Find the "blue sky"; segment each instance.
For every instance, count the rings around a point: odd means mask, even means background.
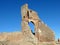
[[[30,9],[35,10],[38,14],[39,18],[52,29],[55,33],[55,38],[57,38],[55,39],[60,38],[60,0],[0,0],[0,32],[10,32],[21,31],[21,19],[22,21],[21,16],[21,6],[26,3],[28,4]]]

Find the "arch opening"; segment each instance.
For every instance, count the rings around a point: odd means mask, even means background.
[[[35,35],[35,26],[33,22],[32,21],[28,23],[29,26],[33,35]]]

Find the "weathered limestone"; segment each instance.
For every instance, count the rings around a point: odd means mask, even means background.
[[[54,39],[54,32],[49,28],[47,27],[49,26],[47,26],[43,23],[42,22],[37,15],[37,13],[35,11],[28,9],[28,5],[27,4],[23,6],[22,7],[21,11],[22,9],[22,24],[24,25],[23,22],[23,20],[25,24],[26,22],[26,25],[28,25],[29,22],[32,22],[35,26],[35,35],[38,39],[40,42],[47,42],[54,41],[55,37]],[[31,30],[29,28],[29,26],[23,26],[22,27],[22,31],[23,33],[28,32],[26,31],[30,32],[27,30]],[[28,33],[24,34],[27,35],[27,34],[30,35]],[[26,27],[26,28],[25,29],[25,27]],[[27,29],[27,27],[28,27],[28,28]],[[24,31],[25,31],[26,32],[24,32]]]

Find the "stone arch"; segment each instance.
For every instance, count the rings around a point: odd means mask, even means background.
[[[47,26],[43,23],[41,21],[37,15],[38,15],[35,11],[28,9],[28,5],[27,4],[23,6],[22,7],[21,11],[22,9],[21,13],[22,11],[22,23],[23,21],[22,26],[23,27],[22,30],[24,33],[28,33],[26,34],[27,36],[30,30],[29,27],[28,23],[31,22],[34,24],[35,28],[35,35],[38,39],[39,41],[47,41],[47,39],[45,37],[49,38],[49,42],[51,39],[51,41],[54,40],[54,35],[53,30],[52,32],[50,28],[47,27],[49,26]],[[27,30],[27,28],[28,28],[28,29]],[[31,33],[32,32],[30,32],[30,33]],[[50,36],[51,37],[49,37],[49,36]],[[43,39],[44,39],[45,40],[43,40]]]

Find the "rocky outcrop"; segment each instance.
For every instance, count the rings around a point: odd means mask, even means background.
[[[26,23],[27,26],[22,26],[22,31],[24,33],[27,32],[27,30],[31,30],[31,29],[28,29],[29,27],[28,24],[29,24],[29,22],[32,22],[35,25],[35,37],[37,37],[37,38],[40,42],[50,42],[50,41],[54,41],[55,40],[54,33],[46,24],[43,23],[43,22],[39,19],[39,17],[37,16],[37,13],[35,11],[28,9],[28,5],[27,4],[22,6],[21,11],[22,12],[22,23],[24,22],[24,23]],[[25,28],[25,27],[28,27],[28,28]],[[28,35],[31,35],[27,33]],[[24,31],[26,31],[24,32]],[[24,25],[24,24],[23,25]],[[27,30],[26,29],[27,29]],[[28,32],[29,32],[29,31]]]
[[[21,22],[22,26],[22,31],[21,32],[17,32],[5,33],[0,33],[0,45],[55,45],[54,42],[54,38],[55,40],[54,36],[54,32],[49,28],[48,27],[48,26],[43,23],[39,18],[37,15],[37,13],[35,11],[28,9],[28,5],[26,4],[21,7],[22,20],[22,24]],[[28,24],[30,23],[28,22],[32,22],[34,24],[35,28],[35,33],[34,34],[36,35],[33,35],[30,28]],[[47,42],[48,42],[48,43],[47,44]],[[53,42],[53,43],[52,44],[52,42]]]

